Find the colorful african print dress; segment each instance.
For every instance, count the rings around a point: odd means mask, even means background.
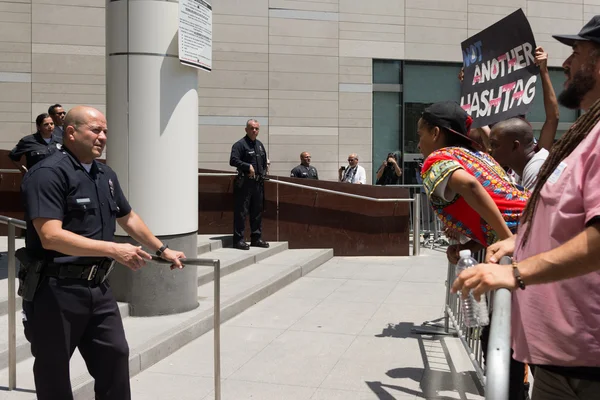
[[[432,207],[446,228],[463,235],[487,247],[498,240],[496,233],[486,221],[481,218],[479,214],[469,206],[462,196],[454,194],[452,199],[445,199],[438,195],[437,186],[442,184],[444,188],[450,175],[458,169],[462,169],[474,176],[484,187],[498,207],[511,232],[516,232],[517,226],[529,196],[529,192],[522,187],[512,183],[503,168],[484,152],[476,152],[460,147],[449,147],[435,151],[425,160],[421,173],[424,186]]]

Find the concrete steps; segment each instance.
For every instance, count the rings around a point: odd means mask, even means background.
[[[198,240],[199,257],[221,259],[221,316],[222,322],[226,321],[295,280],[311,271],[333,257],[333,251],[317,249],[303,250],[287,250],[287,243],[271,242],[270,249],[251,248],[248,252],[225,247],[229,244],[226,237],[202,235]],[[155,317],[129,317],[126,304],[121,305],[124,325],[130,349],[130,371],[133,376],[149,367],[213,328],[213,274],[212,267],[198,267],[198,289],[199,307],[192,311],[175,315]],[[34,399],[34,387],[32,370],[33,360],[29,352],[29,346],[23,335],[19,312],[17,338],[18,350],[17,381],[18,391],[8,392],[0,392],[0,399]],[[72,383],[76,399],[93,399],[93,381],[87,372],[85,364],[77,350],[71,361]],[[6,332],[0,340],[0,365],[7,366]],[[8,370],[5,368],[0,371],[0,386],[5,386],[8,382]],[[0,317],[0,337],[6,330],[7,316]]]

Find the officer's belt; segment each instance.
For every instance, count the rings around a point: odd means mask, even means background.
[[[56,277],[60,279],[78,279],[88,281],[92,281],[96,284],[102,283],[108,276],[112,270],[115,261],[109,258],[104,258],[93,264],[70,264],[48,263],[43,269],[43,275],[45,276]]]

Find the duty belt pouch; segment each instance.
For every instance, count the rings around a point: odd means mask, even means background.
[[[36,258],[32,253],[25,248],[20,248],[15,253],[15,257],[20,261],[21,265],[18,275],[19,282],[18,295],[22,297],[26,301],[33,301],[34,296],[40,282],[43,268],[45,264],[44,260],[40,258]]]

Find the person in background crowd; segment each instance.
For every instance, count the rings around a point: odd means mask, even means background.
[[[302,178],[307,179],[313,179],[318,180],[318,173],[315,167],[310,165],[311,161],[311,155],[307,152],[302,152],[300,155],[300,159],[301,163],[297,166],[291,170],[290,177]]]
[[[600,15],[596,15],[575,35],[555,35],[555,39],[573,48],[573,52],[563,64],[566,80],[563,92],[559,96],[560,103],[567,108],[586,110],[554,146],[539,173],[538,181],[523,216],[518,235],[490,246],[486,256],[487,263],[463,271],[453,284],[453,291],[461,291],[465,294],[472,289],[476,298],[490,290],[503,287],[513,290],[511,334],[514,359],[535,366],[535,378],[532,398],[536,400],[597,400],[600,392],[600,314],[598,310],[600,294],[600,149],[597,145],[600,141]],[[497,265],[501,257],[513,255],[512,265]]]
[[[545,147],[536,151],[536,147],[532,128],[527,122],[519,118],[511,118],[494,125],[490,137],[492,148],[492,155],[499,164],[508,167],[515,172],[515,180],[517,184],[522,186],[531,191],[533,190],[536,184],[539,171],[549,154]]]
[[[510,182],[503,168],[485,153],[474,149],[475,145],[469,136],[472,118],[455,102],[439,102],[427,107],[418,123],[419,148],[425,159],[422,170],[423,184],[432,206],[447,232],[454,236],[465,237],[466,243],[449,246],[447,252],[448,259],[454,265],[458,260],[458,252],[463,249],[470,249],[473,253],[487,247],[500,240],[510,238],[515,231],[529,196],[528,193]],[[522,363],[512,362],[510,370],[510,400],[521,400],[525,398],[525,386],[523,380],[525,369]],[[481,337],[485,336],[490,332],[486,331]]]
[[[339,176],[339,181],[342,182],[357,184],[366,184],[366,174],[365,170],[362,166],[358,165],[359,159],[357,154],[353,153],[348,156],[348,167],[343,166],[338,170]]]
[[[52,119],[54,123],[55,128],[53,134],[58,138],[62,138],[64,121],[65,119],[66,113],[62,105],[58,104],[53,104],[48,109],[48,113]]]
[[[52,119],[49,115],[44,113],[37,116],[36,121],[37,132],[31,135],[26,136],[21,139],[8,155],[12,161],[22,173],[26,173],[33,165],[60,149],[62,142],[62,136],[58,137],[54,136],[54,123]],[[23,154],[26,158],[26,165],[22,165],[21,161]]]
[[[386,158],[382,164],[379,168],[376,175],[376,185],[396,185],[400,184],[400,180],[402,175],[402,170],[399,164],[398,158],[397,154],[392,152],[388,154]]]

